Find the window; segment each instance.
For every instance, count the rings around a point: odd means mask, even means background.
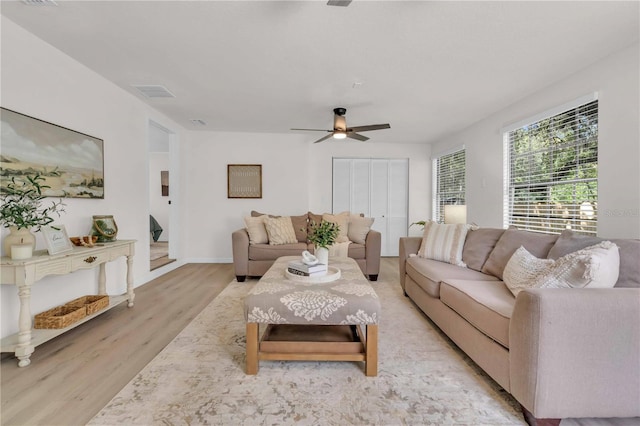
[[[597,222],[597,198],[598,100],[592,100],[573,107],[562,112],[514,129],[505,133],[505,226],[512,225],[520,229],[544,233],[558,233],[567,228],[583,234],[595,235]]]
[[[465,148],[463,148],[450,153],[444,154],[438,157],[433,160],[433,168],[434,172],[433,181],[433,220],[444,224],[444,205],[465,205]]]

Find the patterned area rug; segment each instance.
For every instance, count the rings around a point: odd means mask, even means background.
[[[243,299],[257,281],[249,280],[244,283],[233,282],[91,420],[90,425],[140,424],[151,425],[203,424],[230,425],[278,424],[317,425],[398,425],[402,424],[463,425],[520,425],[525,424],[514,399],[489,378],[427,320],[421,312],[403,295],[397,282],[377,282],[374,286],[382,302],[382,314],[379,332],[379,365],[377,377],[365,377],[362,362],[301,362],[261,361],[258,376],[245,376],[245,326],[243,314]]]

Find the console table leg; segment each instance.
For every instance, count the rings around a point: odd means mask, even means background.
[[[20,301],[19,320],[18,344],[15,350],[15,356],[19,359],[18,366],[21,367],[27,367],[30,363],[30,356],[34,351],[34,347],[31,343],[31,329],[32,325],[31,320],[30,301],[31,285],[24,283],[18,286],[18,293]]]
[[[106,268],[105,263],[101,263],[99,266],[99,274],[98,281],[99,287],[98,294],[103,295],[107,294],[106,291]]]
[[[133,288],[133,255],[126,256],[127,262],[127,272],[126,279],[127,283],[128,303],[128,307],[134,307],[134,302],[135,296]]]

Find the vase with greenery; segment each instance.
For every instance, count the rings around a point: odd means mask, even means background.
[[[30,231],[38,232],[44,226],[51,224],[54,220],[54,214],[59,218],[65,206],[61,199],[45,204],[42,190],[50,187],[42,184],[46,179],[37,173],[33,176],[25,175],[26,180],[20,181],[13,177],[6,187],[2,189],[0,212],[0,225],[10,229],[10,234],[5,237],[4,244],[5,256],[11,256],[11,245],[18,244],[31,244],[35,249],[35,237]]]
[[[319,263],[328,264],[328,255],[329,249],[327,248],[335,243],[339,233],[340,229],[339,225],[335,223],[323,220],[318,224],[312,221],[309,228],[308,239],[315,247],[314,251]]]

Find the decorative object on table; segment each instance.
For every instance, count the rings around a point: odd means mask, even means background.
[[[50,187],[44,184],[45,178],[38,174],[33,176],[25,175],[20,178],[12,177],[0,196],[1,203],[0,210],[0,224],[10,229],[10,234],[5,237],[4,242],[5,256],[11,256],[11,245],[31,244],[35,249],[35,237],[30,230],[37,232],[44,226],[51,224],[54,220],[53,215],[61,216],[65,206],[61,199],[57,201],[53,201],[49,204],[43,205],[43,191]]]
[[[49,255],[59,254],[73,250],[73,246],[68,236],[64,225],[43,227],[42,229]]]
[[[86,308],[84,306],[74,306],[62,305],[38,314],[34,318],[34,329],[58,329],[65,328],[86,317]]]
[[[340,226],[335,223],[322,220],[319,224],[314,221],[310,224],[308,236],[308,240],[315,245],[315,255],[320,263],[328,265],[329,247],[335,243],[339,234]]]
[[[118,228],[112,215],[93,215],[93,223],[92,234],[98,237],[97,242],[101,243],[104,242],[109,242],[116,241],[117,234]]]
[[[319,263],[317,257],[310,253],[310,252],[306,250],[302,252],[302,262],[306,265],[311,266],[315,265]]]
[[[3,108],[0,108],[0,117],[3,130],[2,151],[3,157],[12,160],[2,163],[1,171],[3,178],[2,187],[5,188],[4,179],[14,177],[19,180],[25,170],[39,170],[48,188],[46,196],[73,198],[104,198],[104,171],[103,140]]]
[[[76,246],[93,247],[97,241],[98,237],[94,235],[93,236],[89,235],[88,236],[72,237],[69,238],[72,243]]]
[[[65,306],[76,308],[86,308],[86,316],[91,315],[99,311],[104,309],[109,306],[109,295],[87,295],[73,300],[65,304]]]
[[[417,221],[410,224],[409,228],[411,228],[411,226],[416,225],[422,226],[423,231],[426,224],[429,221],[425,221],[423,220],[421,221]]]
[[[291,272],[288,267],[285,271],[285,275],[287,279],[298,282],[311,284],[312,283],[324,283],[331,282],[337,280],[341,277],[341,271],[339,268],[328,266],[326,271],[319,274],[305,275],[301,275],[295,272]]]
[[[228,187],[228,198],[262,198],[262,165],[256,164],[229,164],[227,169]]]
[[[304,276],[322,275],[326,274],[328,268],[327,264],[319,263],[312,265],[308,265],[300,261],[296,260],[288,263],[287,268],[288,271],[293,274]]]

